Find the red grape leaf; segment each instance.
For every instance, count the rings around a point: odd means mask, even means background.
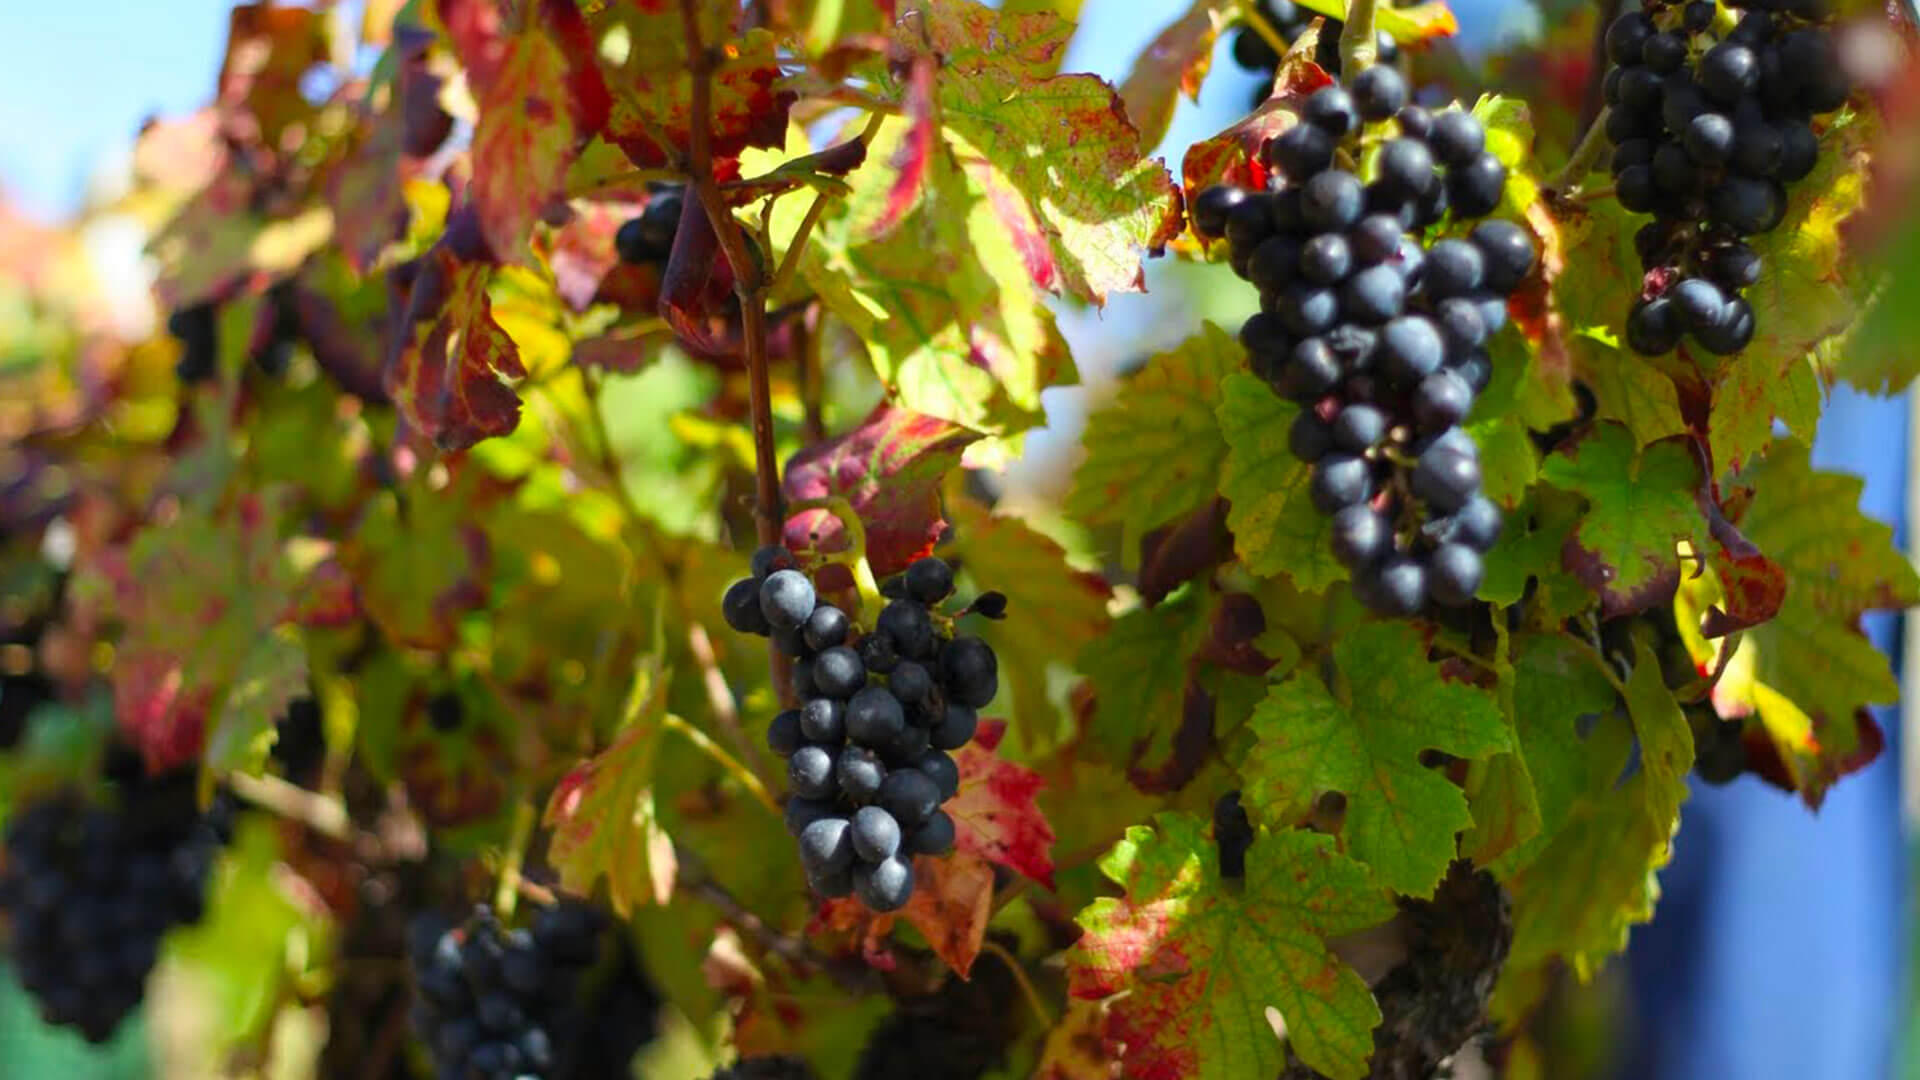
[[[1231,0],[1196,0],[1184,15],[1161,31],[1134,62],[1133,69],[1119,89],[1129,117],[1139,130],[1142,149],[1156,146],[1166,134],[1180,94],[1197,103],[1200,88],[1209,71],[1212,53],[1223,27],[1231,24],[1236,4]]]
[[[664,703],[659,682],[607,749],[575,766],[559,782],[548,801],[543,821],[553,830],[549,858],[559,874],[563,889],[590,896],[596,879],[605,876],[612,906],[623,917],[648,900],[664,905],[671,896],[678,867],[671,840],[661,825],[654,799],[653,776]]]
[[[219,514],[189,510],[171,522],[142,529],[125,551],[108,551],[83,588],[110,590],[123,630],[115,650],[112,673],[116,718],[123,732],[155,771],[194,761],[211,736],[224,748],[215,768],[256,766],[275,718],[306,685],[306,655],[278,632],[294,609],[296,576],[286,560],[270,513],[260,496],[249,496]]]
[[[486,84],[479,102],[480,113],[473,137],[471,198],[490,248],[504,259],[519,260],[535,221],[549,203],[564,197],[566,175],[576,153],[576,127],[567,84],[568,64],[558,45],[547,35],[535,30],[514,37],[494,79]]]
[[[489,86],[506,57],[507,47],[502,30],[502,21],[496,0],[437,0],[437,12],[464,70],[469,84],[479,93]]]
[[[917,856],[914,860],[914,890],[906,905],[896,913],[874,914],[856,898],[849,897],[826,901],[816,919],[825,928],[857,932],[870,963],[887,970],[893,963],[886,949],[886,939],[897,919],[904,919],[924,936],[935,953],[964,978],[978,954],[992,909],[993,871],[986,858],[960,850],[943,857]]]
[[[1247,852],[1244,881],[1231,884],[1220,877],[1217,848],[1206,823],[1190,812],[1156,815],[1151,826],[1134,826],[1101,861],[1101,870],[1126,891],[1125,897],[1097,899],[1076,917],[1086,933],[1067,956],[1069,989],[1076,999],[1111,999],[1104,1035],[1124,1046],[1125,1075],[1143,1080],[1231,1080],[1278,1075],[1285,1058],[1274,1020],[1284,1022],[1289,1047],[1305,1064],[1337,1080],[1364,1077],[1380,1012],[1360,975],[1328,950],[1324,939],[1380,923],[1394,914],[1393,904],[1360,864],[1335,851],[1333,837],[1299,830],[1261,833]]]
[[[847,499],[866,530],[866,556],[875,574],[883,577],[904,569],[913,559],[928,552],[945,527],[940,504],[940,486],[948,472],[959,465],[962,451],[981,436],[948,421],[882,404],[876,407],[858,427],[834,439],[800,450],[787,463],[783,484],[787,499],[802,500],[833,496]],[[842,523],[828,510],[805,510],[789,517],[784,528],[787,545],[795,551],[832,552],[846,549],[848,541]]]
[[[639,167],[657,167],[688,151],[692,101],[687,65],[689,50],[681,17],[673,4],[650,0],[620,0],[606,5],[593,15],[594,40],[603,39],[611,26],[623,26],[629,36],[631,53],[621,66],[607,70],[612,99],[604,134]],[[710,79],[711,152],[716,159],[734,157],[747,147],[774,148],[784,143],[788,111],[796,95],[774,86],[780,79],[773,34],[761,27],[736,33],[730,22],[739,14],[734,5],[700,4],[700,27],[703,43],[719,57]],[[671,145],[663,148],[654,140],[658,135]]]
[[[1260,155],[1264,145],[1299,122],[1298,110],[1310,94],[1333,81],[1322,69],[1303,57],[1288,57],[1277,72],[1273,94],[1253,112],[1221,132],[1190,147],[1182,160],[1182,181],[1189,198],[1207,188],[1221,183],[1264,190],[1270,174]]]
[[[934,117],[934,80],[937,65],[931,57],[920,56],[912,60],[904,90],[901,112],[908,128],[887,164],[894,173],[881,213],[865,228],[869,237],[882,237],[902,220],[916,203],[926,183],[938,126]]]
[[[420,167],[403,155],[404,120],[397,106],[373,118],[365,136],[327,180],[326,197],[334,217],[335,242],[345,260],[362,275],[370,269],[384,248],[404,234],[409,214],[404,194],[405,183]]]
[[[437,248],[426,255],[420,278],[439,273],[445,282],[445,303],[428,324],[417,319],[411,337],[395,341],[400,348],[385,373],[385,385],[409,422],[444,452],[464,449],[485,438],[507,434],[518,426],[521,401],[499,377],[525,377],[516,344],[493,319],[487,288],[493,268],[486,264],[457,262],[444,248]]]
[[[956,849],[1015,870],[1052,890],[1053,884],[1051,850],[1055,837],[1036,800],[1045,782],[1038,772],[995,756],[994,752],[1006,732],[1005,721],[983,721],[974,741],[954,754],[961,776],[958,794],[943,807],[956,823]]]
[[[331,60],[329,17],[321,10],[265,2],[235,5],[229,16],[229,38],[218,81],[220,106],[249,119],[257,137],[270,148],[279,149],[286,130],[311,120],[317,108],[302,91],[302,80],[312,69]]]

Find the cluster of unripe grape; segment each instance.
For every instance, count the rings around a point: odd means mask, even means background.
[[[1471,601],[1483,577],[1482,557],[1498,539],[1502,513],[1482,493],[1477,444],[1460,426],[1493,376],[1486,343],[1506,323],[1508,298],[1532,270],[1537,252],[1528,231],[1509,220],[1482,220],[1466,233],[1426,242],[1427,231],[1441,225],[1456,233],[1499,206],[1508,171],[1486,148],[1483,124],[1458,107],[1435,113],[1411,103],[1407,82],[1393,67],[1374,66],[1343,85],[1324,86],[1304,101],[1299,122],[1264,148],[1277,180],[1267,192],[1220,186],[1199,193],[1190,209],[1199,235],[1227,238],[1233,270],[1259,288],[1261,308],[1239,332],[1253,371],[1302,408],[1288,438],[1294,456],[1313,467],[1309,496],[1320,511],[1332,516],[1332,553],[1352,571],[1356,596],[1377,613],[1411,616],[1431,603],[1459,607]],[[1364,137],[1373,166],[1370,182],[1355,174]]]
[[[607,919],[593,907],[568,901],[540,910],[528,928],[506,930],[490,908],[479,906],[463,926],[451,927],[431,915],[418,918],[409,932],[417,993],[412,1020],[417,1032],[431,1052],[438,1076],[485,1080],[532,1080],[561,1075],[561,1045],[581,974],[596,961]]]
[[[1807,177],[1819,158],[1814,117],[1837,109],[1847,100],[1849,85],[1817,0],[1749,4],[1736,23],[1710,0],[1653,4],[1615,19],[1604,40],[1613,67],[1604,81],[1616,198],[1625,209],[1655,216],[1634,238],[1649,286],[1626,320],[1626,343],[1643,356],[1669,353],[1686,337],[1719,356],[1737,353],[1753,340],[1756,314],[1741,292],[1759,281],[1762,259],[1742,238],[1777,229],[1787,210],[1787,184]]]
[[[1269,41],[1252,27],[1242,26],[1237,32],[1230,49],[1231,55],[1237,65],[1251,72],[1263,73],[1270,84],[1282,58]],[[1318,13],[1287,0],[1259,0],[1260,12],[1282,40],[1291,45],[1307,29]],[[1340,72],[1339,40],[1344,27],[1342,20],[1327,18],[1322,27],[1313,59],[1322,68],[1337,78]],[[1378,61],[1382,63],[1394,63],[1399,55],[1398,45],[1390,35],[1382,31],[1377,34]],[[1267,87],[1262,87],[1255,102],[1265,101]]]
[[[189,769],[151,778],[131,751],[116,751],[109,759],[112,799],[99,803],[70,790],[20,806],[8,824],[0,883],[0,910],[10,930],[9,961],[21,985],[33,996],[46,1023],[73,1027],[89,1042],[106,1042],[141,1001],[164,935],[176,926],[198,922],[204,912],[207,883],[216,857],[230,835],[229,807],[221,797],[204,813],[197,805],[195,777]]]
[[[767,743],[788,762],[787,826],[798,839],[803,867],[814,890],[826,898],[855,895],[873,912],[897,911],[912,895],[914,855],[944,855],[955,845],[954,823],[939,806],[955,795],[961,777],[950,752],[963,746],[975,735],[978,711],[998,693],[997,659],[991,647],[977,637],[950,634],[951,620],[937,609],[954,592],[954,570],[938,557],[921,557],[885,587],[889,598],[871,630],[862,633],[843,609],[819,600],[813,583],[783,547],[762,548],[752,559],[752,576],[732,584],[723,600],[723,615],[735,630],[769,637],[793,661],[793,697],[802,704],[772,718]],[[989,592],[968,609],[994,618],[1003,614],[1004,600]]]

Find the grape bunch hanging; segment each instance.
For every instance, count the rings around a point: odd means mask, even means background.
[[[950,619],[937,609],[954,591],[954,570],[939,557],[920,558],[883,590],[890,596],[869,632],[861,633],[844,610],[818,600],[813,583],[782,547],[768,547],[753,556],[753,576],[734,583],[723,598],[723,614],[736,631],[767,636],[794,662],[793,691],[801,706],[775,716],[768,729],[768,745],[788,762],[787,827],[798,839],[802,864],[813,890],[828,898],[856,895],[873,912],[894,912],[906,903],[914,889],[913,856],[947,854],[955,844],[954,822],[940,807],[958,791],[959,769],[949,753],[967,744],[976,732],[977,710],[989,704],[998,691],[997,658],[991,647],[975,636],[949,634]],[[1000,594],[988,593],[969,609],[995,618],[1002,614]]]
[[[1219,186],[1199,193],[1191,212],[1200,235],[1228,239],[1232,269],[1260,289],[1261,308],[1239,332],[1254,372],[1302,408],[1289,433],[1290,452],[1312,468],[1310,496],[1315,507],[1332,517],[1332,554],[1352,571],[1356,597],[1382,615],[1410,616],[1433,604],[1455,607],[1470,603],[1483,577],[1483,558],[1501,531],[1501,511],[1482,494],[1478,446],[1460,425],[1493,376],[1486,343],[1507,319],[1507,300],[1533,268],[1536,251],[1528,231],[1509,220],[1482,220],[1467,234],[1424,242],[1428,229],[1485,217],[1500,204],[1508,170],[1487,148],[1482,123],[1458,108],[1433,113],[1410,102],[1409,87],[1395,68],[1374,66],[1342,85],[1323,86],[1304,102],[1301,121],[1268,144],[1265,158],[1279,179],[1269,192]],[[1365,182],[1346,162],[1361,160],[1361,136],[1374,124],[1373,179]]]
[[[657,185],[651,190],[650,195],[640,214],[624,222],[615,233],[615,251],[622,262],[632,266],[652,265],[663,269],[669,257],[683,206],[684,188],[672,185]]]
[[[1264,101],[1281,59],[1269,41],[1252,27],[1242,25],[1237,32],[1230,49],[1231,55],[1237,65],[1248,71],[1264,74],[1266,81],[1257,94],[1256,103]],[[1291,45],[1320,14],[1289,0],[1260,0],[1259,11],[1282,40]],[[1345,25],[1340,19],[1327,18],[1321,28],[1314,56],[1315,63],[1337,78],[1340,72],[1339,40]],[[1378,60],[1383,63],[1395,63],[1399,54],[1398,45],[1390,34],[1380,31],[1377,35]]]
[[[198,922],[204,912],[206,887],[213,862],[230,834],[229,809],[221,798],[204,815],[197,806],[191,770],[150,778],[134,755],[116,753],[110,767],[114,801],[93,803],[71,790],[21,806],[9,823],[0,878],[0,910],[10,926],[10,964],[47,1023],[73,1027],[91,1043],[106,1042],[141,1001],[164,935],[176,926]]]
[[[430,1050],[439,1076],[534,1080],[566,1074],[560,1062],[563,1032],[571,1017],[581,976],[597,960],[607,919],[594,908],[570,900],[541,910],[528,928],[505,929],[490,908],[479,906],[463,926],[451,928],[429,915],[417,919],[412,928],[412,958],[418,992],[413,1020],[418,1033]]]
[[[1653,356],[1672,352],[1686,336],[1711,353],[1728,356],[1747,347],[1757,330],[1754,309],[1741,293],[1759,280],[1763,260],[1743,238],[1777,229],[1786,214],[1787,184],[1807,177],[1819,159],[1814,117],[1838,109],[1848,99],[1848,82],[1817,0],[1755,4],[1734,22],[1709,0],[1655,5],[1620,16],[1608,28],[1604,43],[1613,66],[1604,82],[1616,197],[1624,209],[1656,217],[1634,237],[1649,289],[1626,319],[1626,342],[1637,353]]]

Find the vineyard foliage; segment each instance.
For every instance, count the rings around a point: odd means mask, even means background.
[[[1843,107],[1818,117],[1819,160],[1763,236],[1746,348],[1636,356],[1623,337],[1635,301],[1658,293],[1588,125],[1600,97],[1592,5],[1549,2],[1548,31],[1477,68],[1459,61],[1447,8],[1298,0],[1302,32],[1251,113],[1166,159],[1155,149],[1233,36],[1273,30],[1258,3],[1112,5],[1166,26],[1116,79],[1063,70],[1081,4],[958,0],[378,0],[354,7],[236,6],[213,102],[140,131],[125,187],[60,229],[6,219],[0,280],[0,819],[105,787],[101,762],[134,753],[152,775],[192,772],[201,801],[240,808],[198,926],[169,936],[160,971],[199,972],[222,1005],[203,1052],[222,1067],[256,1061],[291,1018],[334,1033],[315,1054],[326,1075],[423,1075],[437,1047],[341,1030],[407,1026],[406,919],[497,911],[447,941],[493,940],[569,895],[602,908],[680,1032],[642,1047],[661,1075],[786,1053],[828,1077],[871,1076],[914,1007],[967,1014],[995,1048],[976,1074],[1070,1080],[1379,1075],[1400,1006],[1353,942],[1408,911],[1441,910],[1472,870],[1501,887],[1490,1016],[1511,1039],[1562,972],[1589,979],[1652,914],[1693,774],[1776,786],[1812,809],[1883,746],[1873,710],[1899,693],[1861,618],[1920,602],[1920,576],[1859,506],[1860,480],[1816,467],[1809,446],[1834,387],[1895,391],[1915,378],[1911,172],[1920,86],[1910,27],[1863,3],[1835,19],[1857,82]],[[1485,346],[1492,370],[1462,427],[1478,448],[1481,491],[1505,516],[1472,604],[1392,619],[1369,611],[1289,438],[1302,412],[1250,363],[1239,323],[1259,302],[1195,213],[1206,188],[1278,184],[1271,144],[1297,125],[1336,54],[1350,78],[1376,48],[1313,13],[1379,28],[1425,106],[1469,111],[1506,176],[1492,215],[1521,225],[1536,254]],[[956,762],[952,854],[915,860],[912,898],[896,913],[812,895],[782,818],[790,773],[766,742],[767,723],[798,703],[791,656],[730,628],[720,601],[756,549],[776,543],[868,633],[898,574],[933,553],[959,572],[939,629],[991,645],[999,689]],[[1111,382],[1062,326],[1131,319],[1151,276],[1169,332]],[[1068,478],[1007,480],[1063,401],[1089,411]],[[102,230],[133,225],[146,234],[153,317],[99,272]],[[1385,123],[1344,166],[1372,179]],[[1181,318],[1187,288],[1233,321]],[[1442,217],[1427,238],[1466,237],[1472,222]]]

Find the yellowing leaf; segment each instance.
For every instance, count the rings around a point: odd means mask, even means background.
[[[480,99],[480,116],[473,135],[473,180],[470,193],[490,248],[503,260],[522,260],[532,226],[549,201],[564,196],[564,180],[574,157],[576,134],[567,99],[567,61],[552,39],[538,30],[521,34],[506,44],[506,59]]]
[[[589,896],[598,878],[606,877],[611,904],[622,916],[630,916],[638,903],[666,904],[671,895],[677,867],[672,842],[662,827],[654,802],[653,781],[654,765],[663,729],[664,687],[644,685],[635,689],[639,699],[624,728],[605,751],[573,767],[554,789],[545,811],[543,822],[554,830],[549,856],[566,890]]]
[[[1220,493],[1230,501],[1228,521],[1238,555],[1251,572],[1265,576],[1285,573],[1302,591],[1316,592],[1348,576],[1345,568],[1333,557],[1329,543],[1331,519],[1313,506],[1308,493],[1311,469],[1297,460],[1288,447],[1288,433],[1299,407],[1278,397],[1266,384],[1244,372],[1233,372],[1223,382],[1217,416],[1228,450],[1220,482]]]

